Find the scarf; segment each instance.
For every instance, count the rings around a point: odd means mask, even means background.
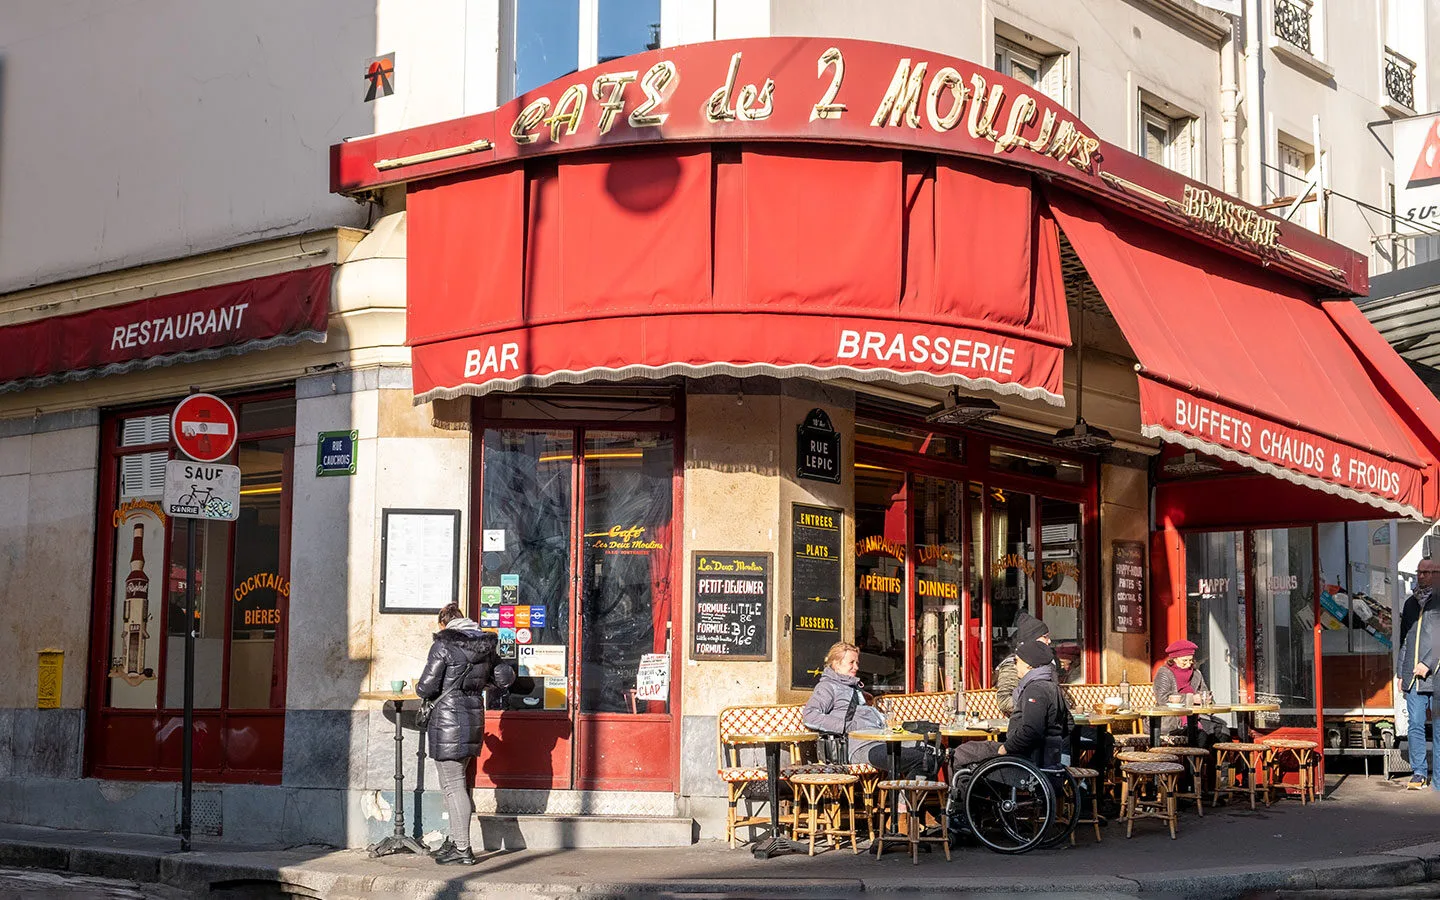
[[[1193,663],[1190,668],[1181,668],[1167,662],[1176,683],[1176,693],[1185,694],[1193,693],[1192,688],[1192,682],[1194,671]]]
[[[1020,679],[1012,693],[1012,703],[1018,712],[1022,693],[1029,684],[1036,681],[1054,681],[1054,669],[1052,664],[1042,666],[1033,668]]]
[[[467,617],[462,616],[450,621],[445,627],[446,630],[451,630],[477,632],[481,631],[480,627],[477,622]]]

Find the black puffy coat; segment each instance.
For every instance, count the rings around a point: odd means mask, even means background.
[[[498,659],[496,655],[497,637],[494,633],[469,630],[444,629],[436,633],[425,667],[415,686],[416,692],[422,699],[436,700],[427,726],[428,756],[437,761],[466,760],[480,755],[484,732],[485,689],[493,684],[493,671]],[[457,684],[463,675],[463,683]]]

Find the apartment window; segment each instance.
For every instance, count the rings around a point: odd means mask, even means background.
[[[1155,106],[1142,102],[1140,109],[1139,138],[1139,153],[1150,160],[1183,175],[1190,176],[1194,174],[1193,153],[1195,122],[1193,117],[1168,115]]]
[[[1282,140],[1278,144],[1279,171],[1274,199],[1293,199],[1310,190],[1310,179],[1314,177],[1315,157],[1309,150]],[[1318,215],[1318,201],[1311,196],[1289,220],[1315,231]]]
[[[1319,42],[1315,40],[1317,17],[1313,0],[1274,0],[1274,17],[1273,24],[1275,36],[1307,54],[1317,56]]]
[[[1425,106],[1420,95],[1424,79],[1419,77],[1419,61],[1425,59],[1425,41],[1426,23],[1424,8],[1416,3],[1387,0],[1385,7],[1385,32],[1382,50],[1381,94],[1380,105],[1395,115],[1409,115]]]
[[[1048,53],[1042,50],[1025,48],[1018,43],[997,35],[995,39],[995,70],[1037,90],[1057,103],[1064,106],[1066,83],[1066,54],[1060,52]]]
[[[660,42],[660,0],[509,0],[509,21],[513,26],[512,95],[518,95],[573,72],[610,60],[657,48]]]

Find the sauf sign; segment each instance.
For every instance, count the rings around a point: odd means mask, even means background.
[[[1395,173],[1397,210],[1402,217],[1418,223],[1433,226],[1440,225],[1440,114],[1397,121],[1395,125]]]

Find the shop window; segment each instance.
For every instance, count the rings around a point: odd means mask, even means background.
[[[992,487],[989,491],[989,546],[991,550],[990,604],[991,662],[997,663],[1014,651],[1015,619],[1021,610],[1037,616],[1035,600],[1035,549],[1032,539],[1033,513],[1031,495]]]
[[[968,500],[969,570],[968,585],[970,604],[966,636],[966,665],[964,683],[968,688],[976,688],[988,683],[989,674],[984,655],[985,643],[982,630],[985,619],[984,562],[987,556],[984,550],[984,487],[970,482],[967,486]]]
[[[1314,635],[1315,617],[1315,581],[1312,528],[1264,529],[1254,532],[1254,681],[1257,700],[1280,703],[1280,725],[1315,728],[1316,722]]]
[[[905,473],[870,465],[856,464],[856,491],[856,641],[860,649],[860,678],[876,692],[901,692],[906,690],[906,615],[905,592],[907,545],[908,492]]]
[[[914,552],[913,607],[918,620],[916,630],[918,641],[917,688],[923,691],[952,691],[957,689],[962,657],[962,574],[963,564],[961,484],[949,480],[917,476],[914,480]]]
[[[872,421],[860,421],[856,427],[856,444],[883,450],[915,454],[944,459],[964,459],[964,438],[929,430]]]
[[[1243,531],[1185,534],[1187,638],[1197,645],[1195,664],[1220,705],[1235,703],[1242,699],[1241,680],[1246,658],[1246,623]]]
[[[1081,485],[1085,483],[1085,471],[1083,466],[1079,463],[1033,451],[993,446],[990,451],[990,464],[992,471],[1000,471],[1056,481],[1063,483]]]
[[[657,48],[660,44],[661,0],[511,0],[509,20],[513,25],[513,97],[571,73],[614,59]]]
[[[230,527],[224,523],[195,522],[196,540],[194,618],[196,628],[194,702],[196,709],[219,708],[222,704],[222,692],[228,582]],[[184,689],[185,619],[186,567],[188,533],[186,523],[182,522],[171,528],[168,577],[166,583],[168,602],[166,633],[166,677],[164,706],[171,709],[183,707]]]
[[[1064,683],[1084,682],[1085,621],[1082,535],[1083,531],[1083,506],[1078,503],[1045,498],[1041,500],[1041,524],[1042,619],[1050,628],[1052,646],[1056,654],[1058,674]]]
[[[483,450],[483,535],[491,535],[492,544],[482,552],[479,619],[482,626],[501,635],[501,656],[515,662],[515,610],[523,606],[533,650],[532,661],[521,667],[521,676],[506,696],[511,709],[566,709],[565,692],[546,694],[546,676],[563,680],[568,676],[567,662],[570,651],[570,610],[573,432],[569,430],[486,429]],[[508,624],[501,625],[504,608],[509,606]]]
[[[289,470],[294,441],[288,438],[241,440],[238,455],[242,481],[239,519],[235,524],[230,652],[228,666],[229,708],[248,709],[284,706],[277,690],[276,643],[288,600],[288,554],[284,550],[289,547],[286,474]],[[251,415],[252,421],[272,413]]]
[[[668,701],[636,701],[637,673],[646,654],[670,654],[673,448],[670,437],[651,433],[587,432],[585,438],[585,511],[582,525],[584,606],[582,620],[581,712],[669,713]]]
[[[1324,708],[1327,715],[1358,715],[1365,711],[1392,706],[1391,685],[1394,674],[1392,646],[1394,602],[1399,595],[1397,560],[1392,547],[1392,524],[1386,521],[1319,524],[1321,646],[1324,669]]]
[[[1157,101],[1156,103],[1142,102],[1140,106],[1139,139],[1138,154],[1153,162],[1186,176],[1194,176],[1196,119],[1189,116],[1170,114],[1170,104]]]

